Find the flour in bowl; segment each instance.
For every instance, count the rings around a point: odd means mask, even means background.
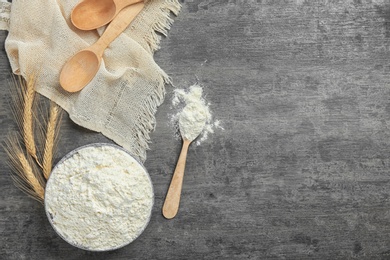
[[[80,248],[93,251],[104,251],[119,248],[131,242],[141,234],[149,221],[154,198],[151,180],[145,169],[128,153],[116,146],[98,144],[82,147],[63,159],[54,169],[47,184],[45,194],[45,208],[53,227],[61,237],[71,244]]]

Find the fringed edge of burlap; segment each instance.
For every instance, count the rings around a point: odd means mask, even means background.
[[[164,85],[171,82],[170,78],[164,73],[164,77],[162,79],[163,82],[160,82],[157,87],[150,96],[141,103],[138,116],[138,121],[135,126],[134,131],[134,138],[139,142],[135,142],[137,145],[137,147],[133,147],[135,152],[142,162],[146,160],[146,152],[149,148],[150,138],[150,133],[154,130],[156,125],[156,121],[155,114],[159,105],[163,102],[165,94],[165,89]]]
[[[145,12],[141,13],[139,19],[136,19],[135,25],[137,22],[142,23],[134,26],[137,27],[143,27],[143,29],[147,29],[143,26],[150,28],[146,30],[146,34],[142,35],[142,40],[146,43],[149,50],[152,53],[160,48],[161,35],[167,36],[170,29],[174,21],[171,16],[173,15],[177,16],[181,9],[181,3],[177,0],[149,0],[145,7]],[[152,1],[158,1],[162,3],[156,4]]]
[[[136,154],[142,162],[146,160],[146,152],[149,148],[150,138],[150,133],[155,129],[156,123],[155,113],[157,112],[157,108],[161,105],[164,100],[165,94],[165,84],[172,84],[171,78],[161,69],[160,69],[159,73],[161,77],[151,95],[142,102],[139,108],[138,121],[135,126],[134,133],[136,147],[132,147]],[[143,17],[143,19],[149,20],[146,23],[151,25],[152,30],[149,30],[143,37],[153,53],[160,48],[161,34],[167,36],[168,32],[173,24],[173,19],[171,18],[172,12],[176,17],[181,9],[181,5],[178,0],[167,0],[160,8],[160,12],[157,12],[156,16]],[[124,145],[125,149],[126,145]]]

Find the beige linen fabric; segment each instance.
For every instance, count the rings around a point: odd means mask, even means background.
[[[10,3],[5,0],[0,0],[0,30],[8,30],[9,28],[9,18],[11,6],[11,3]]]
[[[62,67],[69,58],[80,50],[94,43],[105,28],[92,31],[80,31],[70,23],[70,12],[80,0],[13,0],[11,9],[9,33],[5,43],[6,51],[10,61],[13,72],[25,76],[38,70],[37,92],[56,102],[69,113],[70,117],[75,123],[92,130],[100,132],[117,143],[130,151],[143,162],[146,158],[150,131],[155,127],[155,111],[163,100],[165,92],[165,84],[169,82],[169,78],[153,59],[153,52],[158,48],[160,37],[156,32],[166,34],[172,22],[171,13],[177,14],[181,8],[178,0],[151,0],[146,3],[145,7],[125,31],[105,51],[100,69],[94,79],[82,91],[75,93],[68,93],[59,86],[59,75]]]

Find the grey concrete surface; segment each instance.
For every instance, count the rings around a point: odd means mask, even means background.
[[[72,247],[58,237],[49,225],[42,206],[29,198],[14,187],[11,181],[4,151],[0,150],[0,259],[390,259],[390,3],[386,0],[344,0],[324,1],[286,0],[282,1],[262,0],[253,1],[193,0],[183,2],[183,8],[155,56],[157,62],[172,78],[177,87],[187,87],[196,82],[203,84],[215,118],[222,121],[225,131],[217,131],[200,146],[192,146],[189,152],[181,208],[177,217],[169,222],[161,216],[161,207],[181,146],[169,124],[171,87],[167,88],[166,102],[158,109],[156,127],[145,164],[152,178],[156,197],[151,221],[145,232],[131,245],[116,251],[105,253],[90,253]],[[76,126],[65,116],[57,160],[73,149],[84,144],[107,140],[103,136]],[[2,45],[0,64],[0,87],[2,92],[0,106],[1,140],[15,127],[7,102],[9,98],[6,81],[10,76],[10,68]],[[0,31],[0,42],[4,41],[6,33]]]

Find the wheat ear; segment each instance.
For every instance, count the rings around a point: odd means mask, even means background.
[[[31,160],[27,159],[29,155],[26,156],[21,147],[17,134],[8,135],[8,139],[6,140],[4,148],[10,160],[9,161],[11,167],[14,171],[11,175],[13,179],[16,186],[33,198],[41,202],[42,204],[44,197],[44,183],[38,169]]]
[[[52,170],[53,160],[54,153],[59,130],[59,123],[61,115],[61,109],[58,105],[51,101],[50,106],[50,113],[46,128],[46,135],[42,162],[43,174],[46,179],[48,179]]]
[[[35,95],[36,94],[35,90],[36,78],[34,74],[33,74],[28,77],[25,83],[25,88],[23,94],[23,114],[22,118],[23,122],[22,127],[23,137],[25,145],[27,151],[35,160],[38,165],[42,168],[42,164],[39,162],[37,154],[35,141],[34,136],[34,113],[35,109],[34,105]]]

